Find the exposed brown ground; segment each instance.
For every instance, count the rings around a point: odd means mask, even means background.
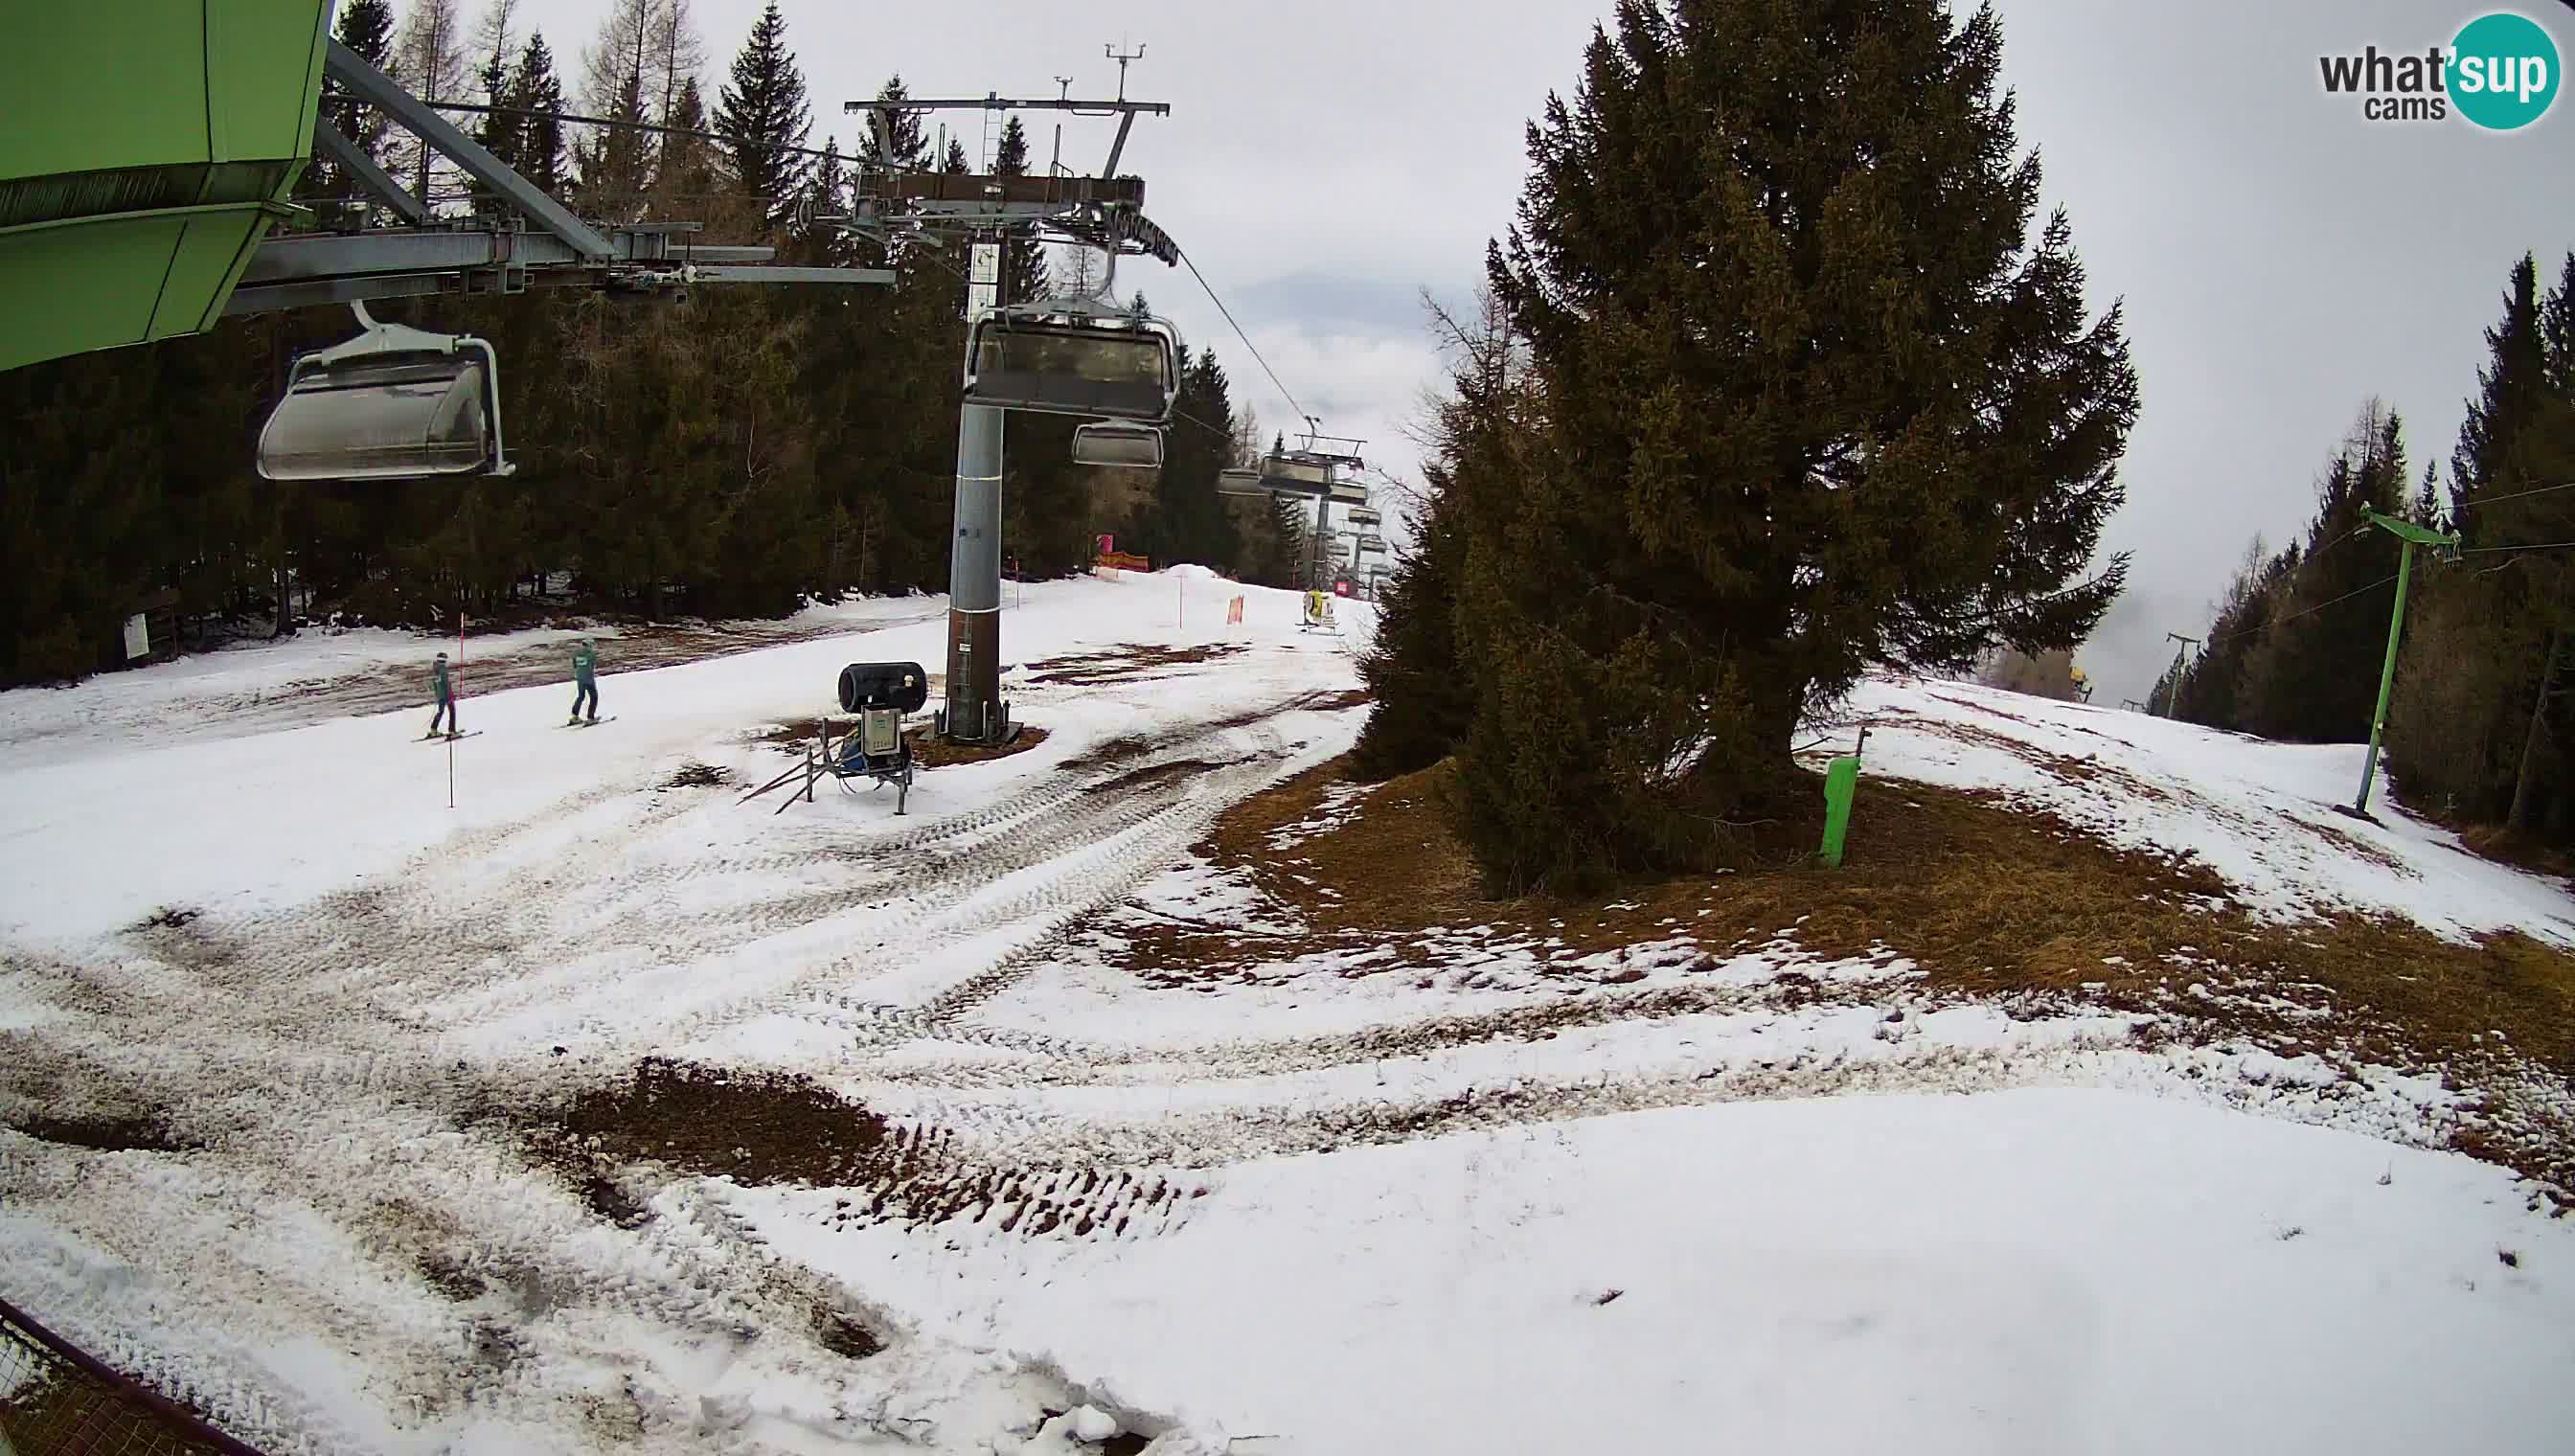
[[[1433,963],[1438,933],[1476,925],[1563,941],[1563,954],[1586,954],[1690,929],[1710,957],[1791,938],[1802,951],[1831,959],[1902,955],[1918,965],[1929,988],[1965,996],[2040,995],[2157,1014],[2189,1040],[2241,1036],[2278,1051],[2440,1073],[2455,1086],[2491,1090],[2486,1130],[2460,1139],[2463,1148],[2565,1188],[2575,1188],[2575,1126],[2567,1123],[2565,1085],[2575,1074],[2575,955],[2515,932],[2455,944],[2398,917],[2343,914],[2292,926],[2257,920],[2233,902],[2223,880],[2194,860],[2113,847],[2060,820],[1982,794],[1863,777],[1840,870],[1825,870],[1798,853],[1783,868],[1636,884],[1598,901],[1478,899],[1472,864],[1432,803],[1445,764],[1343,797],[1340,821],[1279,849],[1271,839],[1352,791],[1333,762],[1254,797],[1227,813],[1198,850],[1296,910],[1306,929],[1286,937],[1185,920],[1122,927],[1113,960],[1162,985],[1237,978],[1252,964],[1360,946],[1392,949],[1349,974],[1379,974]],[[1811,791],[1781,802],[1764,838],[1811,847],[1821,832],[1820,779]],[[2326,823],[2299,821],[2359,853],[2370,848]],[[2227,993],[2212,1002],[2195,985]]]
[[[1237,643],[1218,643],[1186,648],[1141,644],[1124,644],[1095,652],[1071,655],[1028,664],[1029,685],[1094,685],[1107,682],[1132,681],[1156,675],[1158,670],[1204,663],[1244,653],[1248,645]]]

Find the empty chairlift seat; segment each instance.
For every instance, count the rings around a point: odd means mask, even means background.
[[[474,338],[442,335],[372,321],[359,309],[367,331],[358,338],[297,360],[284,397],[262,427],[257,453],[259,474],[270,480],[375,480],[512,473],[503,453],[495,358],[488,344]]]
[[[1273,493],[1313,498],[1323,497],[1331,488],[1331,464],[1321,461],[1302,459],[1294,454],[1274,454],[1264,458],[1260,467],[1260,484]]]
[[[993,312],[975,323],[971,370],[964,395],[968,403],[995,408],[1157,424],[1168,421],[1177,395],[1179,368],[1173,335],[1159,321],[1138,319],[1114,323],[1092,323],[1069,318],[1047,319]]]
[[[1073,462],[1083,466],[1157,470],[1163,466],[1165,458],[1164,432],[1157,427],[1129,422],[1091,422],[1078,427],[1073,445]]]

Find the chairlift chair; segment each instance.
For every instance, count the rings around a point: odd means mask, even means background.
[[[1260,471],[1248,469],[1227,469],[1219,473],[1217,491],[1221,496],[1236,497],[1260,497],[1269,495]]]
[[[1085,466],[1147,470],[1159,470],[1165,462],[1165,437],[1162,428],[1125,421],[1090,422],[1077,427],[1072,452],[1074,463]]]
[[[1277,494],[1315,498],[1324,497],[1330,489],[1331,464],[1327,462],[1304,458],[1297,453],[1274,452],[1262,460],[1258,477],[1264,489]]]
[[[480,474],[507,476],[516,470],[504,452],[495,354],[488,342],[469,336],[445,335],[374,321],[360,302],[351,306],[365,332],[353,340],[304,355],[293,364],[285,394],[262,427],[256,465],[262,477],[272,481],[409,479]]]
[[[1380,512],[1375,508],[1363,505],[1354,507],[1343,513],[1343,519],[1353,526],[1371,528],[1379,526],[1382,520]]]
[[[1344,480],[1333,480],[1329,486],[1329,499],[1336,504],[1363,506],[1368,498],[1368,489],[1363,482]]]
[[[1177,332],[1167,321],[1148,316],[1092,311],[1076,300],[990,310],[974,323],[964,402],[983,407],[1161,425],[1168,422],[1177,400],[1181,367]]]

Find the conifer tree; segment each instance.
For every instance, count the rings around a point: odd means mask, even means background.
[[[2547,358],[2542,333],[2535,258],[2526,254],[2513,268],[2504,298],[2504,316],[2486,335],[2490,360],[2479,372],[2480,396],[2470,401],[2452,462],[2453,511],[2468,527],[2471,544],[2486,544],[2476,533],[2482,528],[2465,506],[2490,490],[2513,436],[2525,425],[2546,389]]]
[[[761,204],[765,226],[780,227],[791,217],[812,169],[801,153],[812,124],[805,81],[786,42],[785,22],[776,0],[770,0],[732,65],[731,78],[721,91],[713,129],[726,138],[726,150],[737,187]]]
[[[564,91],[550,50],[541,31],[533,32],[513,72],[511,105],[516,109],[519,128],[513,165],[528,181],[550,196],[560,197],[568,184],[564,127],[559,118],[564,109]]]
[[[2368,735],[2383,661],[2401,543],[2391,534],[2369,523],[2364,511],[2405,515],[2410,482],[2398,416],[2374,400],[2365,406],[2318,488],[2318,507],[2309,529],[2300,566],[2287,578],[2272,625],[2245,656],[2241,712],[2245,728],[2264,736],[2301,741],[2364,741]]]
[[[1230,457],[1234,427],[1229,379],[1211,348],[1186,360],[1173,418],[1166,432],[1166,462],[1155,483],[1153,522],[1141,538],[1141,549],[1159,561],[1192,562],[1221,568],[1234,560],[1241,543],[1232,518],[1217,491],[1217,479]]]
[[[1042,245],[1023,235],[1005,239],[1002,272],[1005,298],[1016,303],[1034,301],[1048,296],[1048,271]],[[1006,122],[993,163],[995,175],[1008,177],[1027,176],[1030,158],[1027,133],[1018,116],[1011,116]]]
[[[1875,663],[1964,669],[1997,642],[2031,652],[2079,644],[2122,586],[2124,555],[2083,576],[2122,493],[2114,475],[2138,400],[2118,307],[2087,321],[2081,270],[2062,211],[2031,231],[2042,188],[2035,156],[2017,160],[2012,100],[1998,93],[2002,27],[1989,5],[1956,22],[1937,1],[1620,0],[1613,35],[1596,29],[1575,99],[1552,98],[1528,134],[1531,169],[1511,236],[1490,250],[1487,273],[1544,382],[1544,424],[1459,488],[1478,704],[1460,770],[1460,824],[1492,887],[1709,862],[1738,852],[1723,826],[1735,804],[1785,772],[1798,719]]]

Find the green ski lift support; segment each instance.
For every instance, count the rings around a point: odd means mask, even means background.
[[[2366,521],[2400,538],[2400,563],[2380,683],[2365,756],[2362,780],[2349,812],[2355,817],[2368,818],[2368,802],[2382,743],[2410,581],[2412,555],[2416,546],[2428,547],[2443,561],[2455,563],[2460,556],[2460,536],[2426,529],[2363,506]]]
[[[327,43],[328,0],[120,0],[111,4],[50,3],[25,7],[0,60],[0,371],[87,352],[181,337],[213,328],[271,226],[296,215],[288,199],[310,156]]]

